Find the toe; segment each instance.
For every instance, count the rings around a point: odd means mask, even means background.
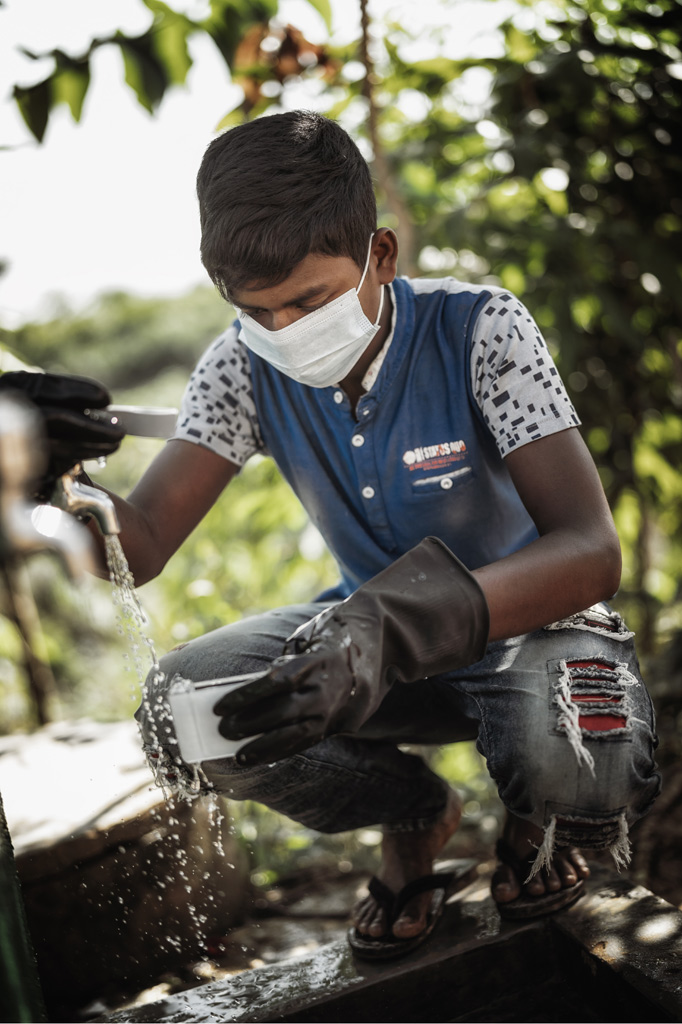
[[[386,929],[384,913],[371,896],[368,896],[357,904],[353,914],[353,921],[357,930],[360,934],[378,937],[384,934]]]
[[[568,856],[579,878],[585,878],[589,877],[590,873],[589,865],[582,854],[581,851],[573,847],[567,851]]]
[[[560,877],[562,886],[566,888],[575,885],[578,879],[578,875],[576,869],[570,860],[562,858],[561,860],[558,860],[556,867]]]
[[[410,938],[418,934],[425,928],[426,924],[427,908],[430,901],[426,901],[422,898],[421,900],[410,901],[394,923],[392,929],[393,935],[397,938],[403,939]]]
[[[378,938],[386,934],[387,929],[384,911],[377,907],[374,914],[370,918],[367,929],[367,934],[374,938]]]
[[[547,876],[545,872],[541,871],[528,881],[523,887],[526,894],[530,896],[543,896],[547,890]]]
[[[369,909],[370,897],[365,897],[357,902],[354,906],[351,914],[352,922],[356,927],[361,928],[367,915],[368,909]]]
[[[401,939],[411,938],[421,932],[424,928],[426,924],[425,919],[411,916],[403,913],[395,922],[392,930],[395,937]]]
[[[500,865],[494,872],[491,883],[491,889],[494,900],[501,903],[509,902],[517,898],[520,893],[520,885],[512,869],[507,865]]]
[[[548,870],[546,874],[545,885],[546,891],[551,892],[556,892],[563,888],[563,882],[555,865],[553,864]]]

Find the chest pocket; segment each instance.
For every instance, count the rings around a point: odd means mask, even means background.
[[[470,464],[449,470],[440,472],[436,471],[412,480],[411,485],[412,495],[417,498],[421,496],[432,498],[438,494],[447,495],[455,491],[460,491],[468,486],[473,481],[475,474]]]

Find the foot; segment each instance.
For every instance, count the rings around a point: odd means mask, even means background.
[[[589,868],[580,851],[575,846],[556,850],[549,869],[544,868],[527,883],[524,878],[518,878],[511,865],[500,864],[493,875],[491,886],[492,895],[497,904],[510,902],[522,895],[530,897],[540,897],[548,893],[570,888],[590,874]],[[542,830],[530,823],[509,814],[502,834],[519,858],[525,858],[541,845],[543,838]]]
[[[401,890],[407,883],[432,872],[434,860],[458,827],[462,812],[460,799],[454,791],[450,791],[446,806],[440,818],[429,828],[413,832],[385,833],[382,843],[382,863],[377,877],[395,893]],[[390,930],[396,939],[409,939],[420,933],[426,926],[428,913],[432,900],[432,893],[428,892],[417,896],[408,902]],[[379,938],[387,934],[389,930],[384,912],[370,894],[357,903],[353,910],[352,919],[356,929],[360,934],[374,938]]]

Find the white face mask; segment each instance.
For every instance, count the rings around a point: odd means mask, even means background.
[[[248,348],[268,362],[278,370],[297,381],[312,387],[323,388],[336,384],[348,375],[379,329],[384,296],[383,285],[376,323],[369,321],[357,296],[367,274],[371,254],[372,236],[364,269],[359,284],[323,306],[309,313],[280,330],[270,331],[244,312],[238,311],[244,341]]]

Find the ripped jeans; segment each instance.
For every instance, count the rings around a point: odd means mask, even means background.
[[[551,858],[554,847],[573,845],[610,850],[618,866],[629,860],[628,827],[647,812],[661,789],[653,757],[655,746],[653,707],[639,672],[632,636],[619,616],[603,604],[529,634],[489,644],[485,658],[470,667],[410,684],[395,684],[375,714],[354,735],[333,735],[305,751],[270,765],[243,767],[231,758],[203,762],[202,768],[212,789],[231,798],[256,800],[317,831],[338,832],[376,824],[395,832],[427,828],[443,812],[449,787],[419,757],[399,750],[399,744],[443,744],[475,738],[507,810],[545,830],[533,873]],[[325,607],[314,603],[283,608],[229,625],[179,647],[161,659],[162,673],[151,674],[138,717],[150,762],[171,785],[188,781],[193,772],[178,758],[165,693],[176,673],[195,681],[265,670],[295,628]]]

